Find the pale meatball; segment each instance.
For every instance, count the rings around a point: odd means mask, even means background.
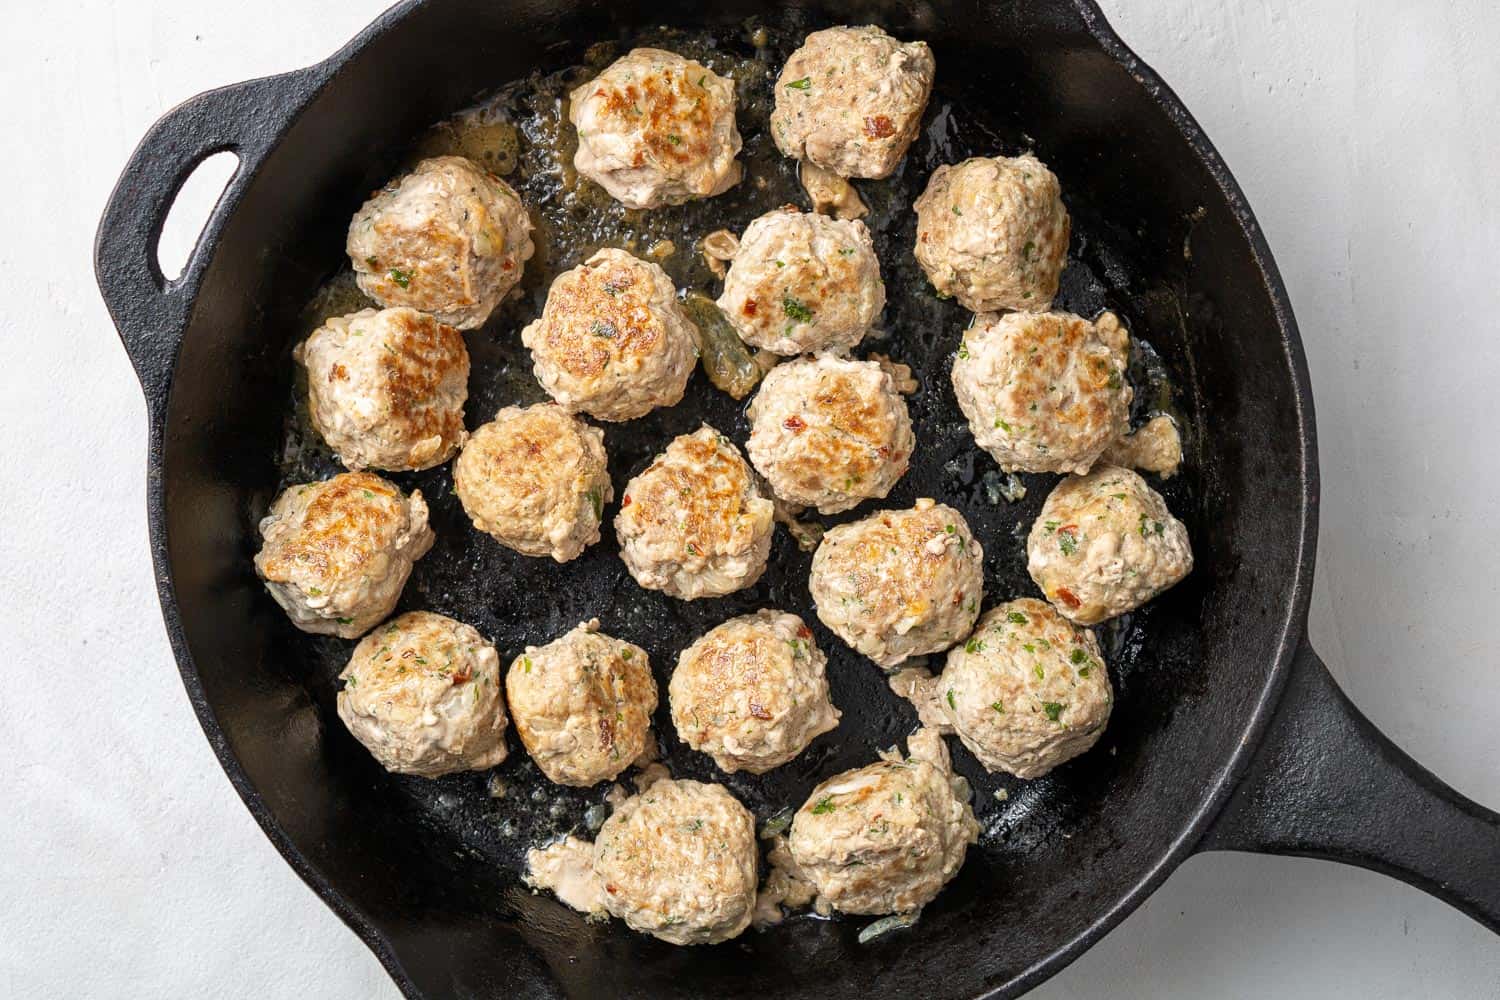
[[[669,778],[658,781],[623,803],[604,823],[595,842],[595,876],[601,885],[605,909],[632,928],[677,945],[715,944],[736,937],[748,927],[753,912],[758,878],[758,852],[753,815],[721,785]]]
[[[775,142],[784,154],[811,162],[842,177],[883,178],[890,175],[915,138],[932,88],[936,63],[926,42],[901,43],[876,26],[841,26],[813,32],[789,58],[777,82],[771,125]]]
[[[397,603],[415,561],[429,550],[435,537],[428,523],[428,508],[419,490],[407,497],[393,484],[370,473],[344,473],[325,481],[292,486],[280,494],[258,527],[264,543],[253,561],[269,592],[300,630],[346,638],[357,638],[389,615]]]
[[[813,558],[809,586],[821,621],[845,642],[883,668],[894,667],[909,657],[942,651],[968,634],[978,616],[983,593],[982,550],[959,511],[923,498],[910,510],[881,511],[859,521],[837,526],[826,533]]]
[[[613,63],[598,76],[571,93],[568,115],[578,132],[579,144],[573,163],[579,173],[600,185],[613,197],[630,209],[651,209],[721,194],[740,180],[743,168],[736,158],[743,144],[735,123],[735,82],[673,52],[639,47]]]
[[[1092,322],[1070,313],[1035,313],[979,314],[964,336],[952,367],[952,380],[959,405],[967,418],[977,444],[995,458],[1003,471],[1086,473],[1108,445],[1128,430],[1133,390],[1125,377],[1130,337],[1113,314],[1105,313]]]
[[[746,446],[751,461],[780,499],[830,514],[850,509],[865,499],[885,497],[907,470],[915,443],[906,403],[889,373],[879,363],[822,356],[787,362],[769,371],[748,410],[753,426]]]
[[[760,494],[751,469],[734,444],[706,424],[695,433],[674,438],[662,455],[627,484],[615,524],[622,559],[633,577],[643,588],[662,591],[684,600],[720,596],[754,585],[764,570],[770,550],[774,526],[772,502]]]
[[[478,428],[469,438],[454,465],[454,489],[475,527],[513,550],[529,556],[549,556],[559,563],[570,561],[599,539],[603,507],[613,499],[602,432],[553,404],[539,404],[527,408],[507,407],[498,412],[493,421]]]
[[[463,408],[467,397],[469,358],[461,333],[430,316],[407,307],[364,311],[329,319],[294,350],[294,357],[307,370],[310,421],[327,444],[350,470],[373,468],[395,471],[415,471],[439,465],[452,457],[464,440]]]
[[[583,788],[616,777],[645,752],[650,738],[651,715],[659,697],[644,649],[600,632],[597,620],[590,620],[542,647],[529,647],[511,663],[506,676],[506,691],[519,737],[540,770],[555,783]]]
[[[916,257],[939,295],[955,297],[963,306],[975,312],[1015,309],[1045,311],[1057,292],[1070,236],[1070,218],[1061,201],[1059,181],[1041,161],[1028,154],[1017,158],[972,158],[955,165],[940,166],[933,174],[924,193],[913,203],[917,216]]]
[[[696,329],[677,299],[672,281],[659,266],[617,249],[602,249],[581,265],[558,276],[551,286],[542,315],[522,330],[522,343],[532,352],[536,380],[565,409],[616,422],[639,418],[657,407],[674,405],[681,399],[697,358]]]
[[[1036,778],[1093,747],[1104,731],[1114,699],[1100,647],[1091,632],[1068,621],[1046,602],[1027,598],[1004,603],[984,614],[969,640],[949,652],[944,670],[933,685],[936,705],[962,741],[988,770],[1008,772],[1022,778]]]
[[[521,279],[524,265],[534,254],[530,217],[516,192],[502,180],[463,157],[445,156],[421,161],[411,172],[394,180],[365,203],[350,223],[346,247],[360,288],[384,307],[405,306],[424,311],[461,330],[482,326],[494,308]]]
[[[1057,485],[1047,499],[1027,538],[1028,572],[1062,615],[1087,626],[1127,613],[1178,582],[1192,570],[1193,556],[1185,527],[1168,510],[1164,501],[1136,472],[1118,467],[1098,464],[1089,475],[1068,477]]]
[[[432,777],[465,770],[482,770],[499,764],[508,756],[504,738],[507,720],[501,697],[499,659],[495,649],[472,627],[437,613],[418,611],[405,614],[378,628],[359,643],[339,678],[345,683],[337,698],[337,712],[349,730],[388,771]]]
[[[787,207],[759,216],[746,228],[727,273],[718,305],[746,343],[782,355],[851,348],[860,342],[885,307],[885,290],[869,229],[859,220],[844,221]]]
[[[923,729],[909,738],[910,758],[887,760],[840,774],[817,786],[793,818],[787,844],[798,874],[817,887],[815,906],[823,914],[831,910],[860,915],[914,912],[932,901],[963,864],[969,844],[976,842],[978,830],[965,782],[953,775],[946,747],[934,731]]]
[[[768,609],[724,622],[683,650],[669,685],[670,714],[679,735],[688,746],[708,754],[727,774],[742,770],[760,774],[790,761],[817,736],[836,727],[841,713],[832,705],[825,672],[826,658],[817,647],[810,629],[795,615]]]

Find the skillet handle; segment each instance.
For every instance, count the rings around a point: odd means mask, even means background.
[[[152,413],[160,412],[188,318],[188,312],[223,224],[263,162],[266,155],[293,122],[320,81],[312,68],[254,80],[202,93],[173,108],[151,127],[128,161],[108,201],[95,239],[95,272],[100,291],[139,378]],[[179,278],[168,280],[157,261],[157,245],[169,210],[185,181],[207,157],[223,151],[236,153],[238,165],[214,208]]]
[[[1444,900],[1492,930],[1500,933],[1500,815],[1458,794],[1387,739],[1344,695],[1317,655],[1304,640],[1279,707],[1263,741],[1233,795],[1200,844],[1200,850],[1240,850],[1330,859],[1382,872]]]

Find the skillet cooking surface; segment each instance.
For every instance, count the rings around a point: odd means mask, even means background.
[[[1292,351],[1236,203],[1149,89],[1081,28],[1072,4],[947,5],[940,20],[897,4],[816,16],[784,10],[760,52],[744,19],[754,5],[555,8],[437,1],[405,8],[332,61],[326,83],[246,185],[203,273],[163,418],[160,468],[168,595],[180,610],[185,676],[232,779],[294,865],[370,940],[405,988],[433,995],[782,995],[861,998],[873,990],[960,997],[1030,980],[1119,918],[1167,869],[1215,792],[1297,622],[1288,583],[1303,535],[1301,426]],[[890,496],[826,523],[932,496],[962,509],[986,551],[986,605],[1035,591],[1024,570],[1024,535],[1055,476],[1022,476],[1029,493],[1017,504],[993,496],[995,463],[973,446],[947,376],[968,313],[934,296],[912,258],[912,201],[938,162],[1032,149],[1059,174],[1074,230],[1058,307],[1089,315],[1110,307],[1133,329],[1137,422],[1154,406],[1171,406],[1186,430],[1185,471],[1162,490],[1192,536],[1198,568],[1183,584],[1103,633],[1117,700],[1108,731],[1092,752],[1035,782],[988,775],[952,740],[956,769],[973,782],[982,835],[963,870],[912,929],[859,946],[860,922],[803,917],[715,948],[677,949],[610,924],[596,926],[517,881],[524,849],[581,824],[605,790],[563,790],[542,780],[513,737],[498,799],[482,773],[430,781],[387,775],[345,731],[334,712],[335,677],[354,644],[298,634],[253,577],[254,527],[280,486],[332,474],[338,466],[300,423],[290,350],[306,329],[298,310],[343,266],[343,230],[364,197],[407,163],[423,127],[536,66],[546,75],[586,61],[582,39],[675,47],[737,77],[748,178],[723,197],[631,217],[613,203],[561,192],[572,149],[555,149],[560,76],[511,83],[501,101],[523,133],[514,183],[541,227],[521,293],[467,339],[474,365],[467,414],[472,429],[504,404],[540,400],[518,332],[540,310],[550,279],[601,245],[676,243],[664,265],[681,286],[716,293],[693,241],[802,196],[765,130],[775,71],[809,29],[875,20],[899,37],[929,39],[938,58],[937,84],[921,134],[896,178],[862,184],[889,294],[883,337],[860,346],[912,365],[922,385],[909,401],[919,445],[910,471]],[[444,469],[392,478],[429,498],[438,543],[417,566],[400,606],[444,612],[478,627],[508,657],[589,617],[648,650],[663,690],[678,651],[719,621],[764,606],[797,612],[816,630],[843,722],[793,762],[764,776],[727,776],[677,742],[663,703],[655,718],[663,754],[674,775],[722,781],[761,818],[801,803],[814,783],[903,740],[916,721],[876,669],[820,627],[805,589],[810,558],[779,530],[769,571],[754,589],[689,604],[638,589],[617,557],[607,508],[604,540],[567,566],[516,556],[471,528]],[[696,375],[679,406],[605,431],[616,491],[672,438],[707,420],[742,445],[747,429],[742,406]],[[675,35],[619,25],[714,20],[710,34]]]
[[[594,616],[608,633],[646,648],[663,698],[654,718],[664,761],[674,775],[724,783],[763,820],[780,809],[799,807],[818,780],[874,761],[877,749],[901,744],[917,722],[912,707],[889,690],[881,671],[820,624],[807,588],[811,556],[778,528],[769,568],[756,586],[722,598],[686,602],[637,586],[619,559],[612,524],[620,499],[606,508],[603,540],[567,565],[519,555],[473,529],[452,489],[451,463],[423,473],[390,475],[406,489],[419,487],[431,506],[437,544],[416,566],[399,608],[436,610],[473,625],[494,642],[505,665],[528,644],[540,645]],[[696,240],[720,227],[740,233],[753,218],[784,203],[807,204],[792,162],[776,149],[767,128],[776,74],[800,38],[779,32],[773,47],[756,49],[745,29],[717,33],[655,32],[589,52],[591,62],[512,84],[482,102],[486,113],[515,124],[522,140],[517,168],[507,176],[539,221],[538,254],[527,266],[522,291],[467,338],[472,362],[467,422],[471,431],[503,406],[544,401],[518,330],[540,312],[552,279],[602,246],[624,246],[644,255],[658,240],[672,240],[678,251],[662,263],[680,287],[717,295],[719,286],[696,252]],[[1005,501],[997,465],[976,446],[954,397],[948,371],[970,313],[936,296],[913,257],[915,216],[910,207],[936,166],[974,155],[1016,154],[1033,148],[1026,134],[988,107],[964,104],[940,68],[924,130],[897,176],[883,182],[858,182],[873,210],[869,218],[889,295],[881,337],[866,338],[855,354],[884,353],[911,366],[921,386],[908,401],[918,442],[909,472],[887,498],[819,522],[833,525],[930,496],[961,509],[985,550],[986,607],[1012,597],[1040,595],[1026,573],[1024,538],[1056,475],[1024,475],[1025,500]],[[636,44],[676,50],[736,79],[747,179],[721,197],[649,212],[630,212],[570,170],[576,135],[563,116],[565,94]],[[829,658],[830,685],[843,721],[792,762],[765,775],[726,774],[678,741],[664,695],[679,651],[725,619],[766,607],[802,615]],[[1196,634],[1183,619],[1148,608],[1101,630],[1119,702],[1100,747],[1052,776],[1030,782],[988,773],[953,739],[956,769],[974,784],[984,862],[971,864],[950,892],[981,876],[980,865],[1003,866],[1087,818],[1091,802],[1115,777],[1110,748],[1129,742],[1133,716],[1161,709],[1137,695],[1138,674],[1180,686],[1197,674]],[[504,797],[492,797],[489,771],[434,780],[391,775],[389,785],[432,823],[512,875],[524,869],[525,851],[569,830],[587,835],[585,809],[603,801],[608,782],[586,791],[553,785],[528,760],[512,730],[510,758],[493,773]],[[1114,308],[1142,339],[1153,334],[1148,305],[1130,295],[1134,241],[1066,193],[1075,224],[1069,263],[1055,307],[1088,316]],[[708,422],[744,447],[749,428],[742,403],[719,391],[699,371],[681,404],[623,424],[603,423],[616,493],[675,437]],[[342,468],[306,424],[305,385],[295,386],[279,488],[336,474]],[[301,636],[282,626],[290,655],[305,664],[307,681],[334,729],[333,695],[354,642]],[[1166,373],[1150,344],[1137,339],[1131,365],[1138,416],[1173,400]],[[345,272],[325,299],[315,300],[309,322],[374,304],[355,301]],[[1161,489],[1193,528],[1192,462]],[[342,733],[334,746],[358,761],[365,751]]]

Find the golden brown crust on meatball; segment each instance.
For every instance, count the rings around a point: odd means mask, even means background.
[[[915,443],[906,404],[889,373],[877,363],[822,356],[789,361],[769,371],[748,410],[753,427],[746,447],[752,462],[779,498],[829,514],[849,509],[865,499],[885,497],[908,468]]]
[[[521,279],[525,262],[534,254],[530,219],[516,192],[502,180],[463,157],[445,156],[427,159],[374,194],[353,218],[348,232],[347,249],[361,289],[383,306],[414,307],[458,328],[469,329],[481,326],[494,308]]]
[[[350,470],[374,468],[398,471],[424,470],[448,460],[464,440],[463,405],[467,397],[469,358],[461,333],[426,314],[407,308],[363,311],[330,319],[294,350],[294,358],[306,367],[309,386],[309,412],[314,427]]]
[[[1104,313],[1094,323],[1070,313],[1028,313],[980,314],[966,333],[953,362],[952,375],[956,396],[978,444],[994,457],[1003,471],[1086,472],[1108,445],[1128,429],[1133,390],[1124,376],[1129,352],[1128,336],[1113,314]]]
[[[859,521],[840,525],[828,531],[814,556],[809,584],[821,621],[854,649],[888,669],[912,656],[941,651],[966,636],[977,618],[983,593],[982,550],[961,514],[946,506],[921,498],[912,509],[877,512]]]
[[[340,677],[345,683],[337,698],[338,714],[353,734],[387,770],[430,777],[466,770],[481,770],[501,763],[507,755],[504,738],[507,720],[500,693],[499,662],[495,650],[472,627],[437,613],[410,612],[388,622],[359,642]]]
[[[511,663],[506,678],[506,691],[518,735],[536,764],[552,782],[584,788],[615,777],[642,755],[650,738],[651,715],[657,704],[657,690],[644,649],[598,632],[598,621],[590,621],[542,647],[529,647]]]
[[[735,124],[735,92],[733,80],[719,76],[697,62],[665,50],[642,48],[633,50],[571,93],[568,119],[578,128],[579,144],[574,163],[579,173],[600,184],[609,194],[631,209],[649,209],[717,195],[737,183],[743,171],[736,158],[742,143]]]
[[[487,533],[506,546],[529,556],[549,556],[559,562],[570,561],[599,539],[603,507],[614,499],[601,430],[587,425],[555,404],[547,403],[524,408],[508,406],[470,436],[454,466],[454,490],[477,529]]]
[[[772,502],[760,495],[749,466],[733,443],[705,424],[697,433],[677,437],[657,459],[626,486],[615,525],[625,564],[639,584],[686,600],[726,594],[754,584],[765,568],[774,527]]]
[[[764,773],[793,759],[817,736],[834,728],[841,714],[832,706],[825,672],[826,658],[816,645],[811,630],[795,615],[771,609],[729,620],[706,633],[681,653],[669,686],[672,719],[680,737],[692,748],[709,754],[724,772]]]
[[[537,380],[564,409],[585,412],[601,420],[622,421],[642,416],[658,406],[671,406],[680,400],[693,369],[697,351],[695,328],[676,299],[675,288],[661,267],[616,249],[603,249],[580,266],[558,276],[551,286],[542,316],[522,330],[522,341],[532,351]]]
[[[371,473],[344,473],[322,482],[292,486],[281,494],[259,526],[264,543],[254,562],[271,595],[286,610],[296,626],[305,631],[355,638],[385,618],[396,605],[414,562],[430,549],[434,536],[428,524],[428,510],[419,490],[407,498],[395,485]]]

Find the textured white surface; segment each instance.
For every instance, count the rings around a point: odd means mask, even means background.
[[[380,0],[341,3],[58,0],[5,20],[9,56],[0,66],[6,237],[0,245],[0,408],[10,445],[0,472],[0,648],[8,678],[0,718],[6,738],[0,785],[0,996],[395,997],[378,964],[278,859],[220,773],[182,694],[157,613],[144,529],[144,405],[91,281],[88,249],[104,197],[131,147],[161,111],[202,88],[309,63],[333,51],[380,10]],[[1464,792],[1500,807],[1500,644],[1486,617],[1500,600],[1493,527],[1500,476],[1491,457],[1497,417],[1500,221],[1494,100],[1500,89],[1500,9],[1484,1],[1270,0],[1106,0],[1120,34],[1180,92],[1231,164],[1268,232],[1298,312],[1317,394],[1325,492],[1313,638],[1350,695],[1396,740]],[[1442,905],[1379,875],[1309,861],[1218,855],[1190,860],[1149,903],[1036,997],[1500,997],[1500,941]]]

